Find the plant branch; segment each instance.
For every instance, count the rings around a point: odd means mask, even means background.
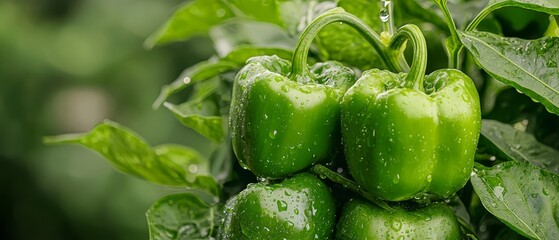
[[[407,70],[408,68],[407,64],[398,57],[399,51],[388,51],[387,47],[383,44],[379,35],[364,22],[355,16],[346,12],[341,8],[334,8],[324,13],[319,16],[309,24],[300,37],[293,55],[291,77],[306,76],[310,75],[307,65],[308,52],[313,41],[313,40],[322,28],[331,23],[340,22],[346,23],[359,32],[373,47],[381,57],[384,62],[390,71],[401,72]]]
[[[308,171],[322,178],[327,178],[331,181],[341,185],[346,188],[359,194],[368,200],[372,202],[382,208],[389,211],[393,210],[387,203],[370,193],[363,190],[358,186],[358,184],[350,180],[335,172],[320,164],[314,164]]]
[[[459,59],[461,50],[463,46],[460,41],[458,36],[456,26],[454,21],[447,6],[447,0],[437,0],[436,3],[442,11],[451,35],[450,41],[447,40],[447,44],[448,64],[449,68],[457,69],[459,65]]]

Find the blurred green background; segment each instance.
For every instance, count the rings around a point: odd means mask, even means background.
[[[212,55],[211,42],[204,38],[197,38],[187,42],[148,50],[143,47],[144,39],[163,23],[182,1],[178,0],[0,0],[0,233],[3,239],[148,239],[148,231],[144,213],[155,200],[174,190],[151,184],[115,171],[101,156],[80,146],[46,146],[41,143],[41,136],[87,131],[105,118],[117,121],[137,132],[151,144],[174,143],[191,145],[205,152],[206,140],[184,127],[166,110],[151,110],[151,104],[159,92],[161,86],[175,79],[184,68]]]

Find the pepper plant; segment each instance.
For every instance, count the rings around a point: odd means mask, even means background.
[[[151,147],[144,139],[120,124],[106,120],[87,133],[44,138],[47,143],[79,143],[102,154],[119,170],[154,183],[177,188],[178,193],[160,198],[146,213],[151,239],[288,239],[369,239],[386,238],[555,239],[559,234],[559,3],[555,0],[428,1],[424,0],[367,1],[269,0],[193,0],[179,6],[167,22],[145,41],[148,48],[204,36],[214,43],[216,56],[189,67],[173,82],[163,87],[153,107],[165,106],[182,124],[208,139],[212,153],[205,157],[198,149],[172,144]]]

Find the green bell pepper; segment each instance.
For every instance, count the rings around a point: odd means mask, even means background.
[[[333,197],[328,186],[312,174],[306,173],[300,173],[280,183],[274,184],[257,183],[249,185],[246,189],[228,201],[225,208],[225,215],[218,239],[324,239],[332,239],[335,226],[335,206]]]
[[[241,165],[260,177],[273,178],[282,178],[306,168],[316,162],[326,160],[334,155],[340,140],[340,102],[346,90],[354,84],[356,78],[352,70],[337,62],[316,63],[310,70],[306,63],[308,52],[313,39],[321,28],[333,22],[345,22],[356,29],[379,49],[381,48],[380,38],[364,23],[352,15],[348,14],[338,7],[318,17],[303,32],[293,56],[293,64],[274,56],[257,57],[249,59],[247,64],[237,75],[234,84],[230,114],[230,125],[233,149]]]
[[[360,239],[456,239],[460,239],[461,235],[460,226],[452,210],[447,205],[440,203],[432,204],[425,207],[410,211],[398,206],[394,207],[393,211],[387,211],[367,202],[359,200],[350,200],[345,207],[336,228],[336,238],[345,240]]]
[[[324,160],[331,156],[333,148],[340,138],[339,129],[340,105],[341,99],[346,90],[355,82],[355,76],[352,70],[336,62],[316,63],[311,70],[312,78],[299,78],[295,81],[288,78],[292,65],[287,61],[274,56],[264,56],[249,59],[247,64],[237,75],[234,87],[231,108],[231,124],[233,148],[242,166],[246,167],[259,177],[281,178],[310,166],[314,162]]]
[[[427,193],[447,197],[462,188],[469,178],[473,167],[473,160],[480,132],[481,117],[479,99],[475,86],[468,76],[457,70],[438,70],[424,78],[426,62],[426,52],[425,41],[419,29],[412,25],[407,25],[396,34],[392,44],[402,44],[404,37],[410,38],[414,47],[414,61],[409,73],[396,74],[388,71],[372,70],[365,72],[352,88],[347,91],[342,103],[342,130],[346,157],[350,173],[361,187],[383,199],[393,201],[407,200]]]

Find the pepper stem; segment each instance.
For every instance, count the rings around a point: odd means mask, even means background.
[[[409,72],[405,80],[405,87],[415,89],[424,92],[423,82],[425,75],[426,68],[427,64],[427,48],[425,39],[421,31],[416,25],[410,24],[406,24],[397,30],[397,31],[391,40],[389,44],[389,48],[393,50],[400,49],[403,44],[408,40],[411,40],[414,52],[413,53],[413,61]]]
[[[408,69],[408,67],[405,62],[400,61],[386,50],[386,46],[382,44],[380,37],[376,32],[360,19],[353,15],[346,12],[341,8],[338,7],[330,10],[322,14],[312,21],[305,29],[300,37],[292,58],[292,67],[291,76],[295,78],[299,76],[309,76],[310,74],[307,63],[308,52],[314,39],[320,30],[327,25],[336,22],[342,22],[347,24],[356,30],[372,45],[387,66],[390,71],[400,72]]]
[[[320,164],[314,164],[308,171],[312,173],[323,179],[327,178],[333,182],[337,183],[350,190],[354,192],[359,194],[368,200],[372,202],[378,206],[386,210],[391,211],[393,210],[387,203],[372,194],[361,189],[358,184],[350,180],[335,172]]]

